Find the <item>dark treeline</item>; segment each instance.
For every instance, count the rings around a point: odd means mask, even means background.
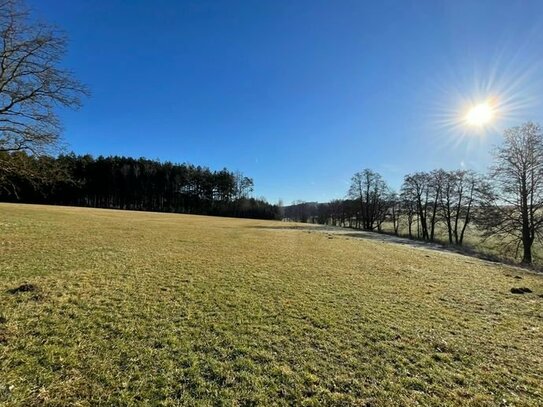
[[[206,167],[125,157],[102,157],[94,158],[89,155],[63,155],[56,157],[27,155],[25,152],[0,153],[0,200],[7,202],[35,203],[135,210],[170,212],[268,219],[278,218],[278,207],[270,204],[264,200],[252,198],[253,180],[240,173],[235,173],[227,170],[213,171]]]

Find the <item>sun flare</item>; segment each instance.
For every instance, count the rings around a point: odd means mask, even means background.
[[[470,125],[480,127],[484,126],[489,123],[493,120],[495,116],[495,112],[491,105],[487,101],[476,105],[470,108],[465,118],[466,122]]]

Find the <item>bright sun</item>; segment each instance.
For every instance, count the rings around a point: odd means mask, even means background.
[[[495,115],[494,109],[490,106],[488,102],[486,102],[473,106],[468,112],[465,118],[466,121],[469,125],[481,127],[491,122]]]

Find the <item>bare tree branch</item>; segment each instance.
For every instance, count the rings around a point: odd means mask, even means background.
[[[81,97],[88,94],[87,88],[75,79],[69,71],[61,69],[59,65],[66,51],[66,37],[49,25],[32,21],[29,13],[20,0],[0,0],[0,152],[27,151],[34,154],[46,153],[56,146],[61,132],[61,125],[55,111],[58,106],[76,108],[80,106]]]
[[[481,206],[479,223],[485,230],[485,237],[496,236],[516,246],[516,252],[522,245],[523,253],[522,262],[528,264],[532,262],[532,245],[536,238],[540,238],[543,232],[543,134],[540,125],[528,121],[521,126],[507,129],[504,134],[504,143],[494,151],[494,163],[491,173],[493,188],[486,190],[486,198]]]

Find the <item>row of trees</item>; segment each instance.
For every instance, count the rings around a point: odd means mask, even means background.
[[[487,187],[478,175],[471,171],[463,170],[452,171],[438,170],[430,172],[417,172],[406,176],[399,194],[392,190],[380,175],[368,168],[352,176],[351,185],[346,199],[322,203],[297,202],[283,210],[286,218],[303,222],[312,222],[372,231],[383,231],[383,224],[388,221],[394,234],[399,235],[403,225],[408,237],[432,241],[436,241],[436,228],[440,222],[446,227],[450,243],[462,245],[467,226],[471,221],[474,203]]]
[[[0,200],[12,202],[40,203],[108,208],[173,212],[273,219],[278,216],[278,207],[269,204],[262,199],[255,199],[250,196],[253,190],[253,180],[238,172],[234,173],[225,169],[218,171],[212,171],[206,167],[123,157],[102,157],[94,158],[89,155],[77,156],[73,154],[56,157],[29,155],[23,152],[9,153],[0,153]]]
[[[437,241],[437,229],[445,229],[448,243],[462,245],[470,224],[474,224],[484,239],[492,236],[501,240],[505,248],[512,248],[517,255],[522,251],[522,263],[532,264],[532,249],[534,241],[543,236],[543,134],[538,124],[529,122],[505,131],[503,144],[493,151],[494,161],[489,173],[484,176],[469,170],[448,171],[441,169],[428,172],[417,172],[406,175],[399,192],[392,190],[380,174],[367,168],[353,175],[346,199],[332,201],[326,204],[298,202],[284,209],[284,216],[289,219],[305,222],[311,222],[383,232],[383,223],[390,225],[392,233],[430,241]]]
[[[417,236],[425,240],[434,241],[436,236],[436,227],[440,222],[446,226],[449,243],[462,245],[468,224],[471,222],[474,204],[480,205],[484,196],[489,190],[489,185],[478,175],[472,171],[465,170],[447,171],[441,169],[430,172],[418,172],[405,177],[399,198],[394,197],[392,211],[392,218],[395,232],[398,232],[399,216],[404,208],[409,237],[413,237],[413,225],[416,224]]]
[[[155,161],[122,157],[100,157],[64,155],[55,158],[50,155],[57,151],[62,126],[56,111],[56,107],[78,108],[82,98],[88,94],[88,89],[60,64],[66,52],[66,37],[53,26],[34,20],[22,0],[0,0],[0,201],[78,205],[107,208],[166,211],[262,218],[277,218],[278,208],[262,200],[250,197],[253,186],[253,179],[226,170],[212,171],[207,168],[184,164],[163,163]]]

